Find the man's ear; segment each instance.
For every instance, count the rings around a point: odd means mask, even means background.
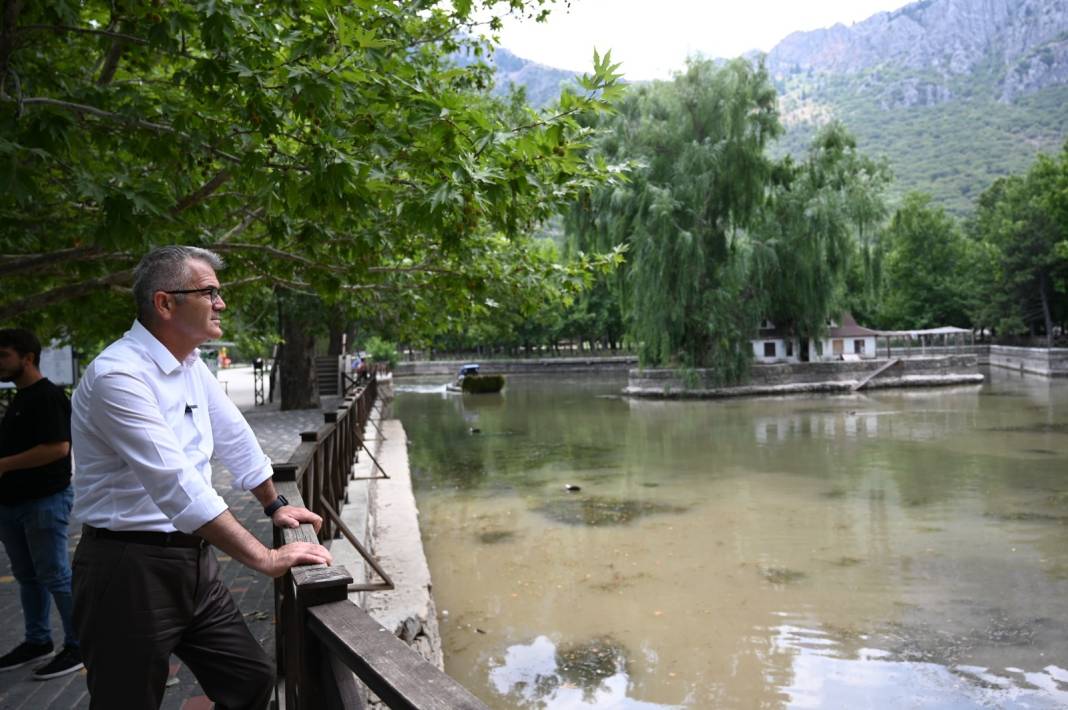
[[[173,315],[176,302],[170,295],[162,291],[157,291],[153,296],[153,309],[157,318],[161,320],[169,320]]]

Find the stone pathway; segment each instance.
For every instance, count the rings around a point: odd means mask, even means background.
[[[89,702],[84,671],[48,681],[35,681],[30,677],[32,665],[0,674],[0,710],[59,710],[88,708]],[[340,399],[336,397],[323,397],[321,410],[279,412],[277,404],[246,410],[245,415],[265,452],[276,462],[286,461],[300,442],[300,432],[319,429],[324,422],[322,411],[333,411]],[[222,578],[229,587],[253,634],[273,657],[274,651],[273,584],[270,579],[252,571],[218,552]],[[251,494],[231,489],[232,477],[222,464],[216,464],[214,476],[215,487],[221,492],[236,517],[265,544],[271,545],[270,523]],[[9,559],[3,553],[0,557],[0,619],[8,619],[0,627],[0,655],[13,648],[23,640],[22,616],[17,583],[12,576]],[[167,689],[162,706],[163,710],[208,710],[212,705],[191,673],[177,659],[172,657],[172,674],[177,676],[178,684]],[[62,632],[53,607],[53,639],[58,644],[62,643]],[[80,533],[80,525],[71,523],[70,546],[72,554]]]

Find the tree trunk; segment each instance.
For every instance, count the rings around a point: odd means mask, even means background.
[[[348,352],[357,352],[355,340],[355,324],[348,320],[340,305],[334,305],[330,313],[327,355],[338,356],[342,355],[342,344],[345,343]]]
[[[346,334],[342,327],[337,327],[332,323],[328,334],[327,355],[338,356],[342,354],[342,344]]]
[[[1046,336],[1046,348],[1053,348],[1053,322],[1048,295],[1048,275],[1044,270],[1040,276],[1040,280],[1039,287],[1043,313]]]
[[[315,334],[309,327],[308,308],[312,299],[290,293],[281,293],[281,324],[284,343],[279,370],[279,381],[281,389],[280,406],[281,411],[320,408],[320,401],[314,359]]]

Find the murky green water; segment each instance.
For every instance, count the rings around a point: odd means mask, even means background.
[[[503,396],[456,396],[402,381],[394,411],[408,430],[413,476],[444,638],[447,671],[494,708],[1050,708],[1068,704],[1068,384],[993,371],[983,387],[881,391],[855,395],[661,403],[617,398],[622,381],[511,378]]]

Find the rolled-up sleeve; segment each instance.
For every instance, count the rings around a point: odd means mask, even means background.
[[[271,461],[263,451],[250,426],[237,408],[227,396],[218,382],[203,365],[200,373],[208,403],[215,454],[233,475],[233,486],[241,490],[249,491],[273,476]]]
[[[191,466],[175,434],[167,425],[153,392],[145,383],[130,375],[120,372],[112,372],[98,378],[93,387],[90,404],[95,426],[130,468],[151,499],[179,531],[191,533],[227,510],[227,504],[195,467]]]

